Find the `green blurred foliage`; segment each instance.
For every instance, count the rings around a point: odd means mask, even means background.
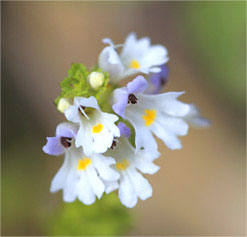
[[[112,192],[111,194],[102,196],[102,199],[96,201],[93,205],[89,206],[84,205],[78,201],[71,203],[61,203],[59,207],[53,216],[47,221],[48,227],[48,235],[65,236],[92,236],[90,235],[99,236],[117,236],[125,234],[129,229],[132,225],[133,221],[131,216],[129,212],[120,202],[116,194]]]
[[[246,76],[245,72],[246,62],[246,2],[242,1],[242,2],[233,1],[229,2],[217,2],[212,1],[208,2],[204,2],[187,4],[187,19],[189,23],[184,26],[189,28],[189,36],[195,48],[193,51],[196,52],[199,61],[204,65],[200,66],[208,71],[207,79],[210,84],[215,87],[223,98],[227,98],[232,104],[240,109],[244,109],[245,105],[245,96],[246,88],[245,84]]]

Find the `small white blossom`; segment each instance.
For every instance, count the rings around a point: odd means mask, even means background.
[[[79,129],[76,136],[75,141],[76,148],[82,146],[84,152],[88,157],[94,153],[104,153],[107,149],[111,147],[114,137],[119,137],[120,133],[119,128],[114,124],[118,119],[117,115],[102,112],[99,107],[97,101],[94,97],[87,98],[81,97],[74,97],[74,105],[71,106],[65,111],[65,115],[68,120],[73,122],[79,124]]]
[[[160,66],[166,63],[169,59],[167,50],[164,46],[160,45],[151,45],[150,40],[147,36],[138,40],[135,34],[131,32],[127,37],[123,45],[122,51],[119,55],[116,51],[116,47],[110,39],[105,39],[102,41],[111,45],[106,47],[105,47],[101,53],[99,57],[99,66],[105,71],[109,72],[112,81],[117,81],[123,78],[140,73],[148,74],[148,73],[152,72],[156,73],[161,71]]]
[[[188,130],[188,125],[185,118],[190,113],[190,105],[178,101],[177,98],[185,92],[171,92],[154,95],[148,95],[143,93],[148,86],[146,81],[143,76],[138,76],[137,78],[127,84],[127,87],[114,90],[114,101],[116,102],[113,106],[113,110],[132,124],[135,130],[135,139],[136,149],[139,150],[142,148],[149,150],[157,149],[157,144],[152,134],[153,133],[159,138],[171,149],[180,149],[182,146],[180,141],[177,136],[183,136],[187,134]]]
[[[129,208],[133,207],[137,204],[138,198],[145,200],[152,196],[152,188],[150,184],[147,179],[143,177],[141,173],[146,174],[152,174],[156,173],[160,168],[152,162],[160,156],[159,152],[155,150],[149,151],[141,150],[136,153],[134,149],[126,138],[121,137],[115,149],[109,150],[106,154],[110,156],[115,158],[116,162],[114,166],[115,170],[120,173],[120,177],[119,181],[113,182],[107,184],[108,193],[114,189],[119,188],[118,193],[120,200],[122,204]]]
[[[104,182],[109,183],[116,181],[119,177],[119,173],[114,170],[109,166],[115,164],[115,160],[110,157],[106,157],[100,154],[95,154],[89,157],[85,156],[81,148],[77,148],[73,147],[65,152],[65,157],[64,162],[62,166],[53,179],[51,183],[50,192],[56,192],[61,189],[63,192],[63,200],[66,202],[73,202],[77,198],[82,202],[87,205],[89,205],[95,202],[96,198],[100,199],[105,191],[105,186]]]

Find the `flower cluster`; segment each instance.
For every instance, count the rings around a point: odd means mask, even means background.
[[[47,137],[47,142],[43,149],[45,153],[57,156],[65,154],[64,163],[52,181],[50,191],[55,192],[63,189],[63,199],[67,202],[72,202],[77,198],[84,204],[89,205],[95,202],[96,198],[100,199],[103,194],[117,190],[121,203],[127,207],[134,207],[139,199],[144,200],[152,196],[152,187],[143,174],[155,174],[160,168],[152,162],[160,156],[154,135],[163,141],[166,146],[171,149],[178,149],[182,147],[179,137],[187,134],[189,125],[203,127],[208,126],[209,122],[201,116],[197,108],[192,104],[186,104],[177,99],[185,92],[168,92],[158,94],[167,81],[169,70],[165,64],[169,59],[167,49],[160,45],[151,45],[149,37],[138,39],[133,32],[126,39],[124,44],[116,45],[109,39],[103,39],[104,43],[108,44],[99,55],[98,64],[89,70],[82,64],[73,63],[67,77],[60,83],[61,93],[55,101],[58,110],[63,113],[67,121],[57,125],[55,137]],[[118,82],[126,78],[133,79],[124,87],[120,87]],[[148,81],[143,77],[148,75]]]

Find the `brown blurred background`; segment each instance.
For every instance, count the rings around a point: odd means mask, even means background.
[[[101,42],[102,37],[111,37],[115,43],[121,43],[129,32],[136,31],[139,37],[149,36],[153,43],[163,44],[169,49],[170,60],[168,64],[171,72],[168,85],[164,90],[187,91],[181,99],[189,103],[193,102],[201,108],[203,115],[211,120],[212,126],[208,129],[190,129],[189,135],[182,139],[184,149],[177,151],[170,151],[159,141],[159,148],[163,156],[156,162],[161,168],[157,174],[149,178],[154,190],[153,197],[146,201],[139,201],[138,205],[130,211],[135,220],[133,228],[125,233],[130,235],[245,235],[246,209],[245,116],[246,17],[245,12],[245,2],[197,2],[1,2],[2,44],[2,188],[1,193],[2,235],[41,235],[45,233],[41,224],[61,202],[61,193],[49,194],[49,187],[51,179],[62,163],[62,158],[50,157],[42,152],[46,136],[53,136],[57,124],[65,119],[58,113],[52,102],[59,92],[58,83],[65,77],[72,62],[81,62],[88,66],[95,64],[98,55],[104,46]]]

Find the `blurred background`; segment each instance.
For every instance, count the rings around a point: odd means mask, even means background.
[[[1,2],[2,46],[2,74],[1,97],[2,113],[1,212],[1,229],[2,235],[136,235],[245,235],[246,211],[245,114],[246,18],[246,2],[192,2]],[[50,157],[42,152],[42,147],[46,141],[45,136],[53,136],[57,124],[65,120],[52,103],[60,91],[58,83],[65,78],[72,62],[81,62],[90,67],[95,63],[100,52],[104,46],[101,42],[102,37],[111,37],[115,43],[122,43],[128,33],[133,31],[137,32],[138,37],[149,36],[154,44],[163,44],[168,48],[170,57],[168,64],[170,71],[169,82],[164,91],[187,91],[180,99],[189,103],[194,102],[201,110],[203,115],[211,120],[212,124],[209,129],[190,129],[189,135],[182,138],[183,150],[170,151],[160,141],[158,146],[163,156],[156,162],[162,169],[155,175],[148,177],[153,187],[153,197],[145,201],[139,201],[137,206],[130,210],[120,205],[114,194],[106,197],[89,208],[78,202],[67,204],[62,202],[61,193],[49,194],[49,188],[51,180],[63,161],[63,157]]]

